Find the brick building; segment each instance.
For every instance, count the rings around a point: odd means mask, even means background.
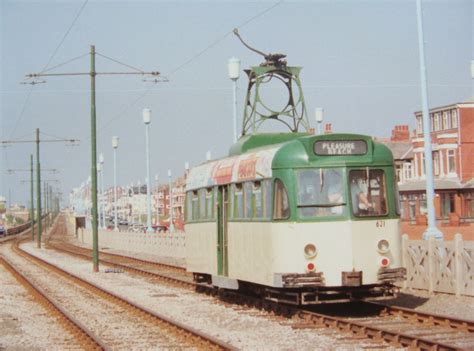
[[[430,109],[430,127],[432,142],[432,153],[435,195],[434,201],[436,218],[444,222],[474,222],[474,98],[464,102]],[[402,219],[413,221],[424,221],[422,214],[426,214],[425,168],[422,112],[415,112],[416,128],[408,142],[406,136],[407,126],[397,126],[392,134],[392,139],[396,139],[387,144],[394,153],[399,183],[402,215]],[[397,148],[405,150],[405,154],[401,155],[395,151]],[[406,145],[410,145],[407,149]]]

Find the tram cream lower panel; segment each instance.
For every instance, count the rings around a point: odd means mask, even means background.
[[[312,261],[316,266],[316,271],[324,273],[326,286],[341,286],[341,271],[363,271],[363,284],[373,284],[377,282],[377,271],[380,267],[379,263],[382,256],[377,250],[377,241],[383,238],[389,240],[392,252],[397,253],[391,256],[392,263],[391,267],[399,267],[399,259],[398,255],[400,241],[398,220],[385,220],[382,227],[380,220],[378,228],[375,221],[307,223],[229,223],[229,242],[228,246],[229,278],[237,279],[274,286],[274,273],[306,273],[307,264]],[[316,257],[312,259],[305,258],[304,249],[305,245],[312,243],[316,246],[318,252]]]
[[[217,224],[214,222],[209,222],[207,223],[195,223],[186,225],[186,263],[187,271],[212,274],[217,274]]]

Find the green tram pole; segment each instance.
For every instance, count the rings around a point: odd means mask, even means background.
[[[33,156],[34,155],[30,154],[30,174],[31,182],[30,191],[31,201],[30,199],[31,205],[30,211],[31,215],[31,236],[33,242],[34,240],[34,228],[35,224],[34,213],[34,175],[33,160]]]
[[[96,123],[96,104],[95,81],[97,75],[145,75],[158,76],[161,74],[157,71],[149,72],[138,70],[131,72],[96,72],[95,67],[95,59],[96,53],[94,44],[90,46],[90,63],[91,67],[89,72],[71,73],[35,73],[26,75],[27,78],[33,78],[49,76],[80,76],[89,75],[91,79],[90,88],[91,86],[91,186],[92,208],[92,231],[93,241],[92,245],[93,251],[93,271],[98,273],[99,269],[98,240],[98,212],[97,189],[97,168]],[[157,83],[162,81],[155,78],[152,82]],[[98,54],[105,58],[109,59],[108,57]],[[168,81],[167,79],[162,82]]]
[[[40,154],[40,147],[39,132],[39,128],[36,128],[36,182],[37,210],[37,219],[38,223],[37,228],[37,247],[41,249],[41,239],[42,225],[41,202],[41,187]]]

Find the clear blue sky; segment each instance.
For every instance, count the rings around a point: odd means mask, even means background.
[[[289,64],[304,67],[301,75],[310,121],[314,125],[313,111],[316,106],[324,107],[326,122],[332,123],[334,131],[388,136],[395,123],[414,125],[413,112],[421,109],[415,0],[265,1],[119,1],[89,0],[48,67],[87,53],[91,44],[95,44],[97,52],[146,71],[159,71],[171,81],[153,86],[136,76],[100,76],[97,80],[97,100],[98,152],[104,153],[106,186],[111,186],[113,180],[111,136],[120,136],[118,155],[118,184],[125,185],[145,179],[144,127],[140,114],[144,107],[152,108],[151,141],[151,172],[164,180],[169,167],[175,176],[182,174],[185,160],[193,166],[203,161],[207,150],[211,150],[213,158],[225,156],[232,141],[232,86],[227,76],[227,59],[233,56],[241,58],[243,68],[261,63],[261,58],[243,47],[235,36],[228,34],[236,25],[245,39],[263,52],[286,52]],[[36,126],[42,130],[41,139],[76,138],[82,140],[79,147],[68,147],[61,143],[45,143],[41,145],[41,167],[61,170],[57,175],[43,174],[44,179],[58,179],[65,195],[90,175],[90,85],[88,77],[47,77],[47,83],[34,86],[19,84],[25,74],[41,71],[49,61],[85,1],[38,1],[4,0],[0,3],[1,19],[1,140],[32,140]],[[423,4],[430,107],[463,101],[473,95],[473,83],[470,76],[469,63],[474,56],[473,33],[473,0],[425,0]],[[29,184],[20,181],[29,179],[29,173],[23,172],[7,175],[5,169],[28,169],[30,154],[35,152],[35,144],[15,144],[1,150],[1,196],[11,195],[12,202],[26,204],[29,198]],[[86,56],[67,65],[57,68],[53,72],[88,72],[90,58]],[[96,65],[97,71],[125,71],[129,69],[98,56]],[[247,81],[242,75],[238,82],[240,112]]]

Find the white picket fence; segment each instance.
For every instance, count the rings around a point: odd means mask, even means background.
[[[431,293],[436,292],[451,293],[457,296],[463,295],[474,296],[474,242],[464,242],[461,234],[456,234],[453,241],[438,241],[433,238],[426,240],[410,240],[407,234],[402,235],[402,265],[407,268],[407,279],[403,285],[404,288],[422,289],[427,290]]]

